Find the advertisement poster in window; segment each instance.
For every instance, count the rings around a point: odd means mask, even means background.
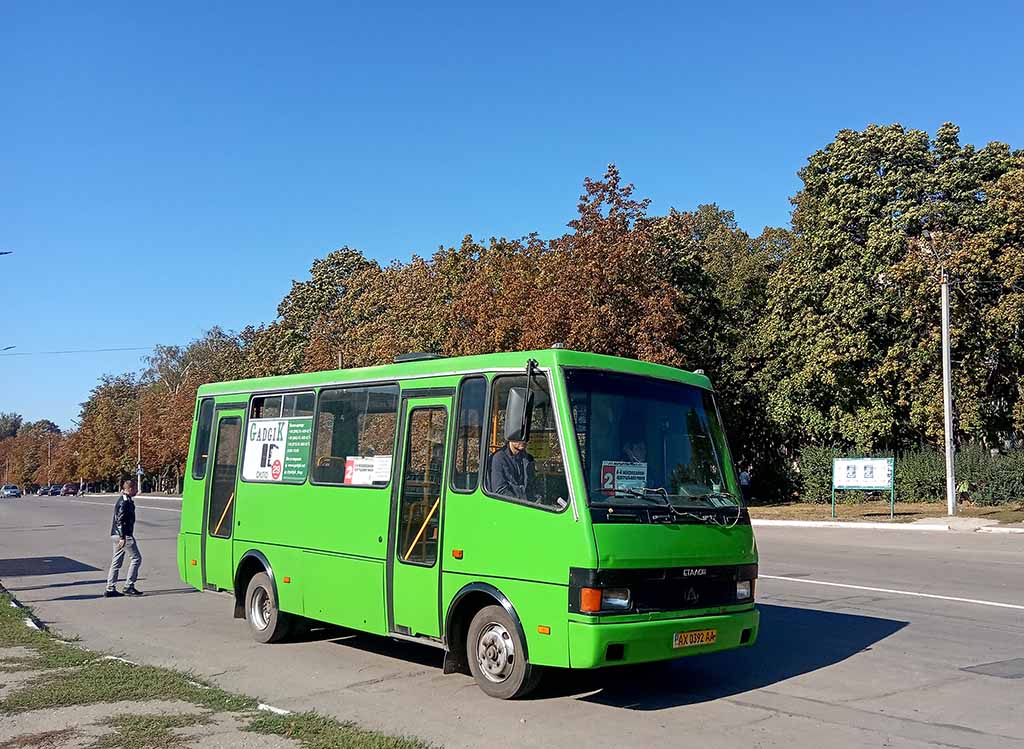
[[[647,463],[619,461],[603,461],[601,467],[601,485],[602,491],[609,494],[617,491],[632,489],[644,489],[647,484]]]
[[[343,482],[345,485],[360,486],[378,486],[387,484],[390,478],[392,463],[392,455],[367,456],[369,457],[351,456],[346,457],[345,470]]]
[[[292,483],[302,483],[306,479],[312,435],[312,418],[271,419],[251,419],[248,424],[242,474],[243,480],[250,481]]]

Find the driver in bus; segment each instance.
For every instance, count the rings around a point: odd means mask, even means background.
[[[492,493],[521,500],[528,500],[527,490],[534,477],[534,457],[527,453],[527,441],[512,440],[507,442],[506,446],[493,454],[490,459],[490,469],[488,475],[488,488]]]

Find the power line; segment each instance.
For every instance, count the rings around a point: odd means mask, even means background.
[[[70,354],[89,353],[121,352],[126,351],[147,351],[153,349],[152,345],[147,347],[120,347],[70,350],[62,350],[27,352],[1,353],[0,357],[15,357]]]

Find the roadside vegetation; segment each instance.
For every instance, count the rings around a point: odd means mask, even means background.
[[[751,506],[750,512],[753,519],[791,520],[831,520],[831,503],[799,503],[789,502],[769,505]],[[836,519],[848,521],[889,522],[890,505],[888,500],[862,499],[856,502],[840,502],[837,498]],[[1024,523],[1024,504],[1015,502],[994,506],[961,505],[958,509],[958,516],[993,521],[1000,524],[1015,523]],[[914,502],[904,503],[897,499],[893,520],[899,524],[939,517],[945,519],[945,507],[935,503]]]
[[[426,749],[427,745],[416,739],[390,737],[311,713],[279,715],[259,711],[256,699],[227,692],[188,674],[164,668],[133,664],[116,657],[96,653],[25,624],[32,615],[30,609],[12,606],[11,596],[0,592],[0,719],[0,749],[19,747],[60,747],[70,742],[92,741],[90,749],[184,749],[210,731],[223,735],[222,745],[245,745],[246,732],[289,738],[294,746],[315,749],[338,746],[354,749]],[[67,717],[67,711],[74,707],[85,710]],[[70,725],[55,725],[63,720]]]
[[[197,389],[204,382],[387,363],[397,354],[420,350],[455,355],[549,347],[554,344],[706,371],[714,383],[738,463],[753,466],[754,496],[763,502],[821,501],[821,484],[830,478],[825,454],[897,456],[897,491],[916,501],[943,501],[935,469],[943,434],[939,294],[940,272],[951,278],[956,443],[977,456],[960,493],[978,505],[1022,500],[1024,405],[1024,152],[996,142],[980,147],[961,143],[957,126],[947,122],[933,135],[897,124],[842,131],[803,163],[790,225],[749,234],[739,227],[732,212],[710,202],[692,210],[655,213],[612,166],[598,179],[587,179],[567,231],[559,236],[479,239],[467,235],[459,244],[384,265],[347,246],[314,260],[308,279],[294,282],[270,323],[251,325],[236,333],[215,327],[197,341],[154,348],[143,371],[104,376],[83,404],[78,430],[62,435],[51,422],[22,423],[18,414],[0,414],[0,459],[13,483],[44,482],[50,449],[50,478],[115,485],[135,467],[137,426],[141,412],[146,489],[173,490],[180,487]]]

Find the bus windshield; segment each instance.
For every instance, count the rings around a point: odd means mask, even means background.
[[[654,502],[698,509],[738,507],[742,502],[728,452],[718,410],[710,391],[683,383],[590,369],[567,369],[565,373],[577,441],[580,451],[590,504],[633,504]]]

